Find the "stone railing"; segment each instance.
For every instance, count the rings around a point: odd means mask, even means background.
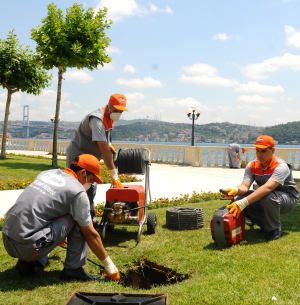
[[[226,151],[226,147],[200,146],[168,145],[164,144],[146,144],[145,142],[137,143],[122,143],[114,142],[113,144],[117,150],[118,149],[142,147],[150,150],[152,160],[159,160],[167,162],[178,162],[195,166],[201,166],[224,167],[228,166],[228,159]],[[46,151],[52,153],[53,145],[52,140],[46,140],[8,139],[6,147],[9,150],[19,150]],[[300,153],[300,148],[276,148],[275,154],[291,164],[292,164],[293,169],[299,169]],[[247,148],[246,154],[242,154],[242,159],[248,162],[254,159],[255,155],[255,148]],[[66,149],[69,141],[58,141],[58,153],[66,154]],[[0,140],[0,149],[1,147],[1,139]]]

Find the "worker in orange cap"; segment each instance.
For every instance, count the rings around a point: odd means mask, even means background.
[[[86,115],[79,125],[72,139],[68,145],[66,152],[67,158],[67,167],[69,167],[73,159],[83,153],[94,155],[98,160],[103,159],[111,175],[113,186],[117,188],[123,188],[113,161],[113,154],[117,153],[111,142],[111,137],[113,126],[115,121],[118,121],[123,111],[129,111],[126,107],[127,100],[125,96],[121,94],[114,94],[110,96],[108,104],[106,106],[97,109]],[[94,226],[98,227],[99,225],[95,217],[94,204],[94,198],[96,193],[97,185],[94,182],[88,192],[87,191],[90,200],[91,210]]]
[[[16,267],[21,276],[32,276],[40,269],[45,267],[50,252],[67,239],[68,245],[64,267],[60,279],[65,280],[79,280],[83,281],[96,280],[100,278],[86,273],[82,267],[87,261],[87,254],[88,246],[103,263],[107,276],[114,280],[119,281],[119,272],[104,248],[98,232],[94,229],[90,213],[90,204],[86,193],[92,182],[103,183],[100,177],[100,164],[97,158],[88,154],[84,154],[74,159],[71,165],[63,171],[59,169],[48,170],[39,174],[33,183],[24,190],[15,203],[7,213],[3,228],[3,243],[8,254],[19,259]]]
[[[292,174],[292,166],[280,158],[274,155],[275,149],[275,143],[273,138],[266,135],[262,135],[257,138],[255,145],[257,159],[252,161],[247,165],[242,183],[235,188],[228,188],[224,190],[229,193],[227,197],[232,198],[237,195],[236,201],[229,205],[230,213],[233,213],[234,217],[238,218],[242,210],[245,215],[252,223],[256,223],[260,228],[257,232],[267,232],[266,240],[269,241],[279,239],[282,235],[280,218],[280,214],[286,214],[294,209],[299,199],[299,193]],[[259,187],[255,190],[249,190],[254,180]]]
[[[246,151],[246,149],[241,147],[240,145],[236,143],[231,143],[227,148],[227,152],[228,156],[229,166],[231,168],[240,168],[241,166],[241,152],[244,154]]]

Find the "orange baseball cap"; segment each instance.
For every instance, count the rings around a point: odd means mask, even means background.
[[[112,94],[109,100],[109,104],[113,105],[116,109],[125,111],[129,111],[128,110],[126,107],[126,103],[127,101],[125,96],[121,94]]]
[[[262,148],[275,147],[275,143],[273,138],[271,136],[265,135],[261,135],[263,136],[259,136],[256,140],[256,143],[252,147]]]
[[[100,175],[100,171],[101,169],[99,160],[94,156],[89,154],[83,154],[79,156],[79,160],[78,162],[74,160],[74,161],[71,163],[76,164],[81,167],[94,174],[95,176],[95,177],[94,181],[100,184],[103,184],[103,182],[99,175]]]
[[[246,150],[245,148],[242,148],[242,152],[243,154],[247,151]]]

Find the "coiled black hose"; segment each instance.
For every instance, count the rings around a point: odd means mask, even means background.
[[[145,174],[147,164],[149,161],[145,156],[145,149],[143,148],[133,148],[131,149],[119,149],[115,163],[115,165],[118,169],[118,173],[121,174]]]

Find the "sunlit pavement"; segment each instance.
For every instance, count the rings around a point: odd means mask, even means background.
[[[170,198],[175,197],[179,197],[181,193],[191,195],[194,191],[198,193],[204,191],[218,192],[219,188],[234,187],[241,183],[245,169],[235,169],[212,167],[200,167],[182,166],[159,164],[153,163],[150,168],[150,187],[152,199],[156,198],[165,197]],[[23,190],[13,190],[11,191],[0,191],[0,217],[2,217],[5,213],[15,202]],[[97,203],[101,203],[105,201],[105,194],[110,185],[106,184],[104,185],[98,185],[97,193],[94,202]],[[25,152],[37,155],[45,155],[49,156],[47,152]],[[294,178],[300,178],[300,171],[294,171],[293,174]],[[144,181],[131,183],[145,185],[144,176],[140,176]],[[17,153],[21,151],[13,151]]]

